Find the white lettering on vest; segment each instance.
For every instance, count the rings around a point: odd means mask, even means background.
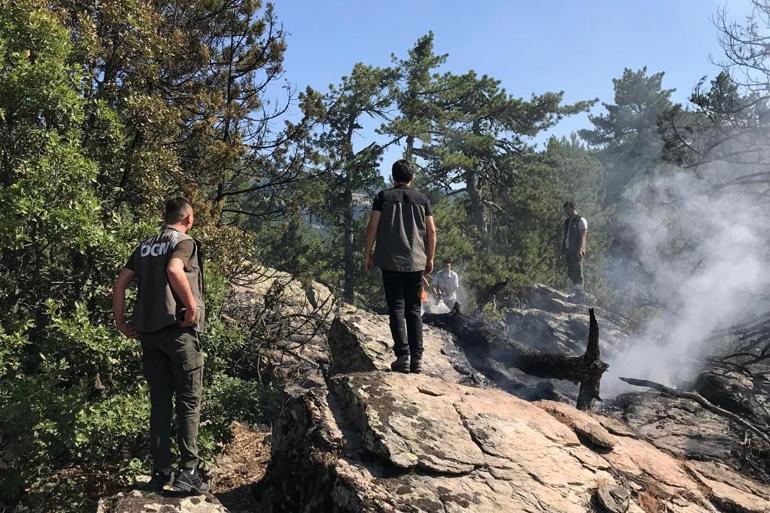
[[[141,257],[152,256],[160,256],[166,254],[170,246],[170,242],[163,242],[165,243],[142,244],[140,251]]]

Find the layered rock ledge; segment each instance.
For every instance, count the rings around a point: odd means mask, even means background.
[[[766,488],[723,465],[675,457],[637,436],[638,432],[620,420],[594,412],[584,413],[567,404],[550,401],[528,402],[496,388],[473,371],[445,333],[432,328],[426,331],[426,374],[410,375],[387,372],[391,354],[387,318],[354,309],[345,309],[333,320],[329,334],[331,366],[325,384],[291,398],[274,429],[272,462],[259,489],[266,512],[454,512],[465,511],[582,512],[595,508],[616,508],[620,511],[721,512],[770,512],[770,497]]]

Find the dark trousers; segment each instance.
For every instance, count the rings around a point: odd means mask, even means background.
[[[192,328],[182,328],[178,326],[171,326],[157,332],[139,334],[143,350],[144,374],[150,387],[151,412],[150,423],[151,449],[154,470],[170,470],[172,465],[171,445],[172,397],[176,398],[177,430],[177,439],[180,456],[180,468],[194,469],[198,463],[197,439],[199,426],[202,390],[203,360],[198,333]]]
[[[569,252],[566,256],[568,277],[572,281],[573,285],[583,285],[583,258],[574,254],[574,252]]]
[[[423,271],[411,272],[401,272],[382,270],[384,287],[390,323],[390,328],[394,342],[394,350],[397,357],[410,356],[414,358],[420,358],[423,352],[421,306],[421,296]]]

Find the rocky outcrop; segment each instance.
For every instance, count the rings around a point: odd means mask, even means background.
[[[252,365],[256,380],[267,376],[292,388],[310,388],[323,384],[322,369],[330,364],[326,333],[338,307],[336,299],[328,288],[316,282],[300,280],[287,273],[264,267],[255,267],[251,273],[238,279],[233,285],[223,307],[224,318],[250,332],[254,346],[249,356],[255,359],[253,363],[245,361],[244,366]]]
[[[735,471],[738,437],[725,420],[683,400],[646,393],[626,394],[605,405],[605,411],[580,411],[563,401],[526,399],[558,399],[570,396],[570,385],[526,376],[503,361],[466,347],[464,352],[444,330],[425,326],[423,375],[389,373],[393,354],[387,318],[344,305],[328,311],[321,286],[294,283],[280,274],[235,289],[230,311],[235,315],[260,315],[259,320],[286,318],[289,327],[320,311],[325,329],[300,343],[289,336],[273,349],[276,375],[286,382],[285,401],[272,433],[272,455],[266,476],[255,487],[264,512],[282,513],[553,512],[609,511],[616,513],[770,512],[767,487]],[[526,292],[527,303],[512,311],[504,328],[519,342],[544,351],[583,354],[587,338],[588,314],[557,291],[536,285]],[[178,509],[184,507],[222,507],[209,502],[157,502],[153,496],[129,493],[105,500],[100,512],[179,511],[222,511]],[[603,353],[613,351],[624,342],[622,324],[598,310]],[[725,398],[741,393],[731,376],[719,376]]]
[[[514,363],[510,345],[546,354],[555,354],[563,356],[582,356],[585,352],[588,339],[590,319],[588,307],[571,302],[568,296],[554,289],[541,285],[534,285],[525,289],[517,306],[508,308],[504,320],[495,325],[491,324],[486,328],[497,332],[506,339],[494,344],[479,344],[474,340],[459,338],[458,343],[474,368],[502,389],[523,399],[532,400],[546,399],[568,401],[576,401],[579,391],[578,385],[569,381],[537,377],[537,372],[525,372],[522,366]],[[628,338],[621,320],[601,309],[595,309],[600,329],[599,348],[603,359],[608,360],[627,343]],[[463,317],[452,313],[426,315],[428,322],[457,334],[457,319]]]
[[[393,345],[387,316],[373,314],[347,305],[331,323],[328,339],[329,348],[332,356],[331,373],[341,373],[376,371],[390,371],[390,363],[394,360]],[[423,344],[424,348],[423,361],[424,373],[448,381],[463,383],[489,383],[473,369],[450,335],[444,331],[425,325],[423,332]]]
[[[764,368],[758,367],[752,375],[734,370],[730,370],[722,368],[710,368],[700,373],[694,383],[693,388],[709,401],[723,408],[743,416],[761,425],[770,426],[770,367],[766,366]]]
[[[332,362],[324,385],[292,397],[274,428],[272,460],[266,477],[259,488],[266,512],[453,512],[466,511],[583,512],[592,507],[634,512],[767,511],[767,501],[761,486],[727,469],[674,457],[638,436],[641,428],[596,412],[582,412],[569,405],[551,401],[528,402],[484,383],[471,369],[456,363],[450,337],[434,329],[426,333],[426,374],[408,375],[386,372],[391,358],[390,339],[385,318],[356,310],[346,310],[333,321],[328,336]]]
[[[505,318],[506,332],[510,337],[535,349],[568,355],[581,355],[585,350],[589,323],[588,306],[576,304],[570,300],[568,296],[559,291],[541,284],[536,284],[526,288],[522,294],[523,298],[519,307],[508,309]],[[600,347],[602,354],[610,356],[624,346],[628,338],[628,330],[623,320],[612,314],[599,308],[595,308],[601,329]]]
[[[135,490],[125,493],[119,493],[109,498],[100,500],[96,513],[227,513],[227,511],[217,499],[210,495],[186,497],[160,495],[156,493]]]

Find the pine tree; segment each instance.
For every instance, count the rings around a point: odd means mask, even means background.
[[[626,68],[620,78],[613,79],[614,91],[614,104],[602,104],[607,112],[601,115],[588,117],[595,128],[579,130],[580,137],[598,150],[598,157],[605,167],[606,172],[603,186],[606,204],[615,204],[629,184],[650,174],[662,156],[663,142],[658,130],[659,116],[672,106],[670,98],[674,89],[662,89],[663,72],[648,75],[646,67],[636,71]]]
[[[356,193],[365,193],[371,196],[375,188],[383,183],[378,171],[378,166],[384,146],[373,142],[359,149],[355,147],[355,138],[359,133],[366,118],[385,119],[387,110],[393,102],[391,92],[396,75],[394,69],[373,67],[359,63],[355,65],[350,75],[343,77],[339,85],[332,85],[325,97],[325,102],[328,106],[324,119],[323,131],[316,142],[326,158],[324,164],[331,172],[326,181],[326,204],[329,218],[342,247],[342,298],[349,303],[353,301],[356,262],[355,257],[356,249],[355,230],[356,210],[359,200]]]

